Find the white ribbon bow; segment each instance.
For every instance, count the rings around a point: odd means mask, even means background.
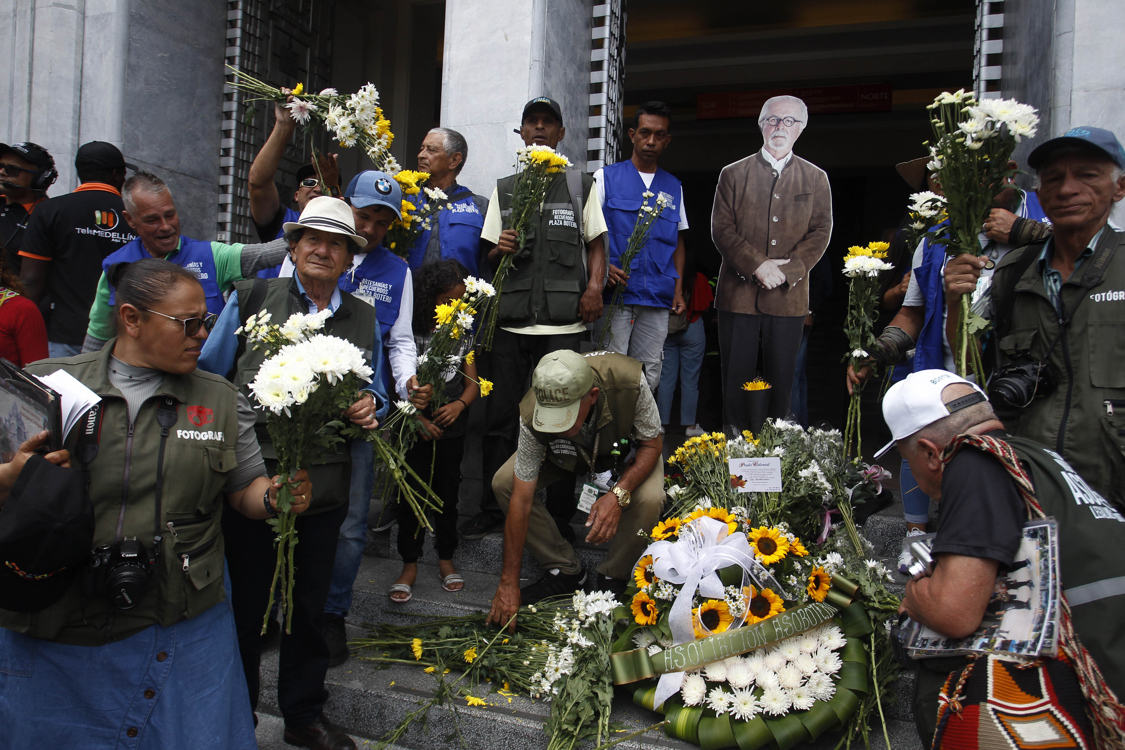
[[[692,603],[697,590],[703,597],[721,600],[725,598],[725,590],[716,570],[738,565],[759,587],[769,587],[784,598],[789,598],[784,589],[756,558],[744,533],[730,533],[728,523],[709,517],[701,517],[680,527],[677,541],[658,541],[649,546],[641,556],[653,555],[653,571],[655,578],[682,586],[669,613],[669,621],[675,646],[694,640]],[[680,690],[685,672],[665,673],[659,679],[653,705],[657,707]]]

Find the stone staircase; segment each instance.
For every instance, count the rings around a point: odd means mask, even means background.
[[[502,535],[494,533],[474,542],[462,540],[453,561],[467,581],[463,590],[452,595],[440,587],[436,555],[428,539],[410,603],[393,604],[386,593],[402,569],[394,544],[397,526],[385,532],[369,532],[366,554],[355,584],[353,607],[348,619],[349,638],[363,637],[363,623],[386,622],[409,624],[421,616],[448,616],[488,609],[498,581],[502,556]],[[331,719],[347,729],[361,747],[373,747],[408,714],[433,695],[434,678],[409,665],[382,669],[353,656],[346,664],[328,671],[327,682],[330,698],[325,710]],[[549,715],[550,705],[519,696],[510,699],[480,690],[476,694],[488,701],[486,707],[447,706],[431,709],[426,727],[419,721],[393,748],[429,750],[546,748],[548,740],[542,726]],[[922,749],[915,729],[911,711],[912,676],[906,676],[883,699],[892,749],[898,750]],[[869,519],[863,531],[881,559],[893,568],[906,530],[897,496],[894,504]],[[261,748],[284,748],[276,700],[277,651],[263,655],[260,713],[264,719],[257,731]],[[629,692],[620,689],[614,703],[613,720],[625,728],[623,736],[658,723],[660,715],[632,705]],[[668,737],[659,728],[617,745],[623,750],[637,748],[689,748],[694,746]],[[580,542],[575,549],[590,572],[604,559],[604,547],[593,547]],[[539,565],[525,553],[521,574],[527,583],[540,575]],[[830,732],[808,747],[815,750],[835,748],[840,736]],[[877,723],[870,736],[873,749],[887,747]],[[900,595],[906,579],[900,578],[893,586]],[[573,527],[580,540],[586,535],[582,525]],[[372,511],[372,524],[377,516],[378,508]],[[463,518],[468,515],[463,501]]]

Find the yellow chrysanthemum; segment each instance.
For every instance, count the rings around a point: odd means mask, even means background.
[[[478,698],[474,696],[466,696],[467,706],[485,706],[488,704],[482,699]]]
[[[775,528],[762,526],[755,529],[750,533],[749,541],[761,563],[765,565],[770,565],[784,559],[790,548],[789,540]]]
[[[634,579],[638,588],[643,589],[657,581],[653,571],[654,558],[650,555],[646,555],[639,560],[634,570]]]
[[[464,661],[471,664],[477,657],[477,654],[475,646],[465,651],[463,654]]]
[[[412,640],[411,648],[413,653],[416,660],[420,660],[423,652],[421,639],[416,638]]]
[[[677,518],[673,518],[660,522],[652,531],[652,537],[656,540],[664,540],[669,538],[678,536],[680,527],[682,523],[681,519]]]
[[[866,247],[856,246],[849,247],[847,255],[845,257],[845,263],[849,260],[858,257],[870,257],[880,259],[886,259],[889,247],[889,243],[879,241],[869,243]]]
[[[435,309],[435,318],[438,325],[445,325],[455,317],[457,311],[455,306],[452,304],[438,304]]]
[[[743,391],[758,391],[770,389],[772,386],[767,382],[758,377],[745,383],[741,387]]]
[[[420,185],[431,177],[429,173],[410,170],[402,170],[393,177],[398,183],[404,195],[417,195],[421,190]],[[379,131],[379,125],[382,123],[377,123],[376,130]],[[389,133],[389,123],[387,123],[387,130]]]
[[[423,671],[426,673],[432,674],[436,672],[436,668],[433,666],[432,666],[425,668]]]
[[[785,611],[781,598],[770,589],[756,590],[752,585],[749,592],[750,594],[747,605],[746,624],[754,624]]]
[[[808,555],[808,552],[799,539],[795,538],[791,541],[789,549],[790,553],[798,557],[804,557]]]
[[[743,430],[741,434],[744,439],[756,445],[758,441],[750,430]]]
[[[475,350],[470,350],[465,357],[465,362],[468,366],[474,364],[475,360]]]
[[[490,380],[483,378],[479,378],[479,386],[482,397],[486,397],[492,392],[494,384]]]
[[[304,90],[303,83],[299,83],[291,90],[291,95],[295,96],[299,96]]]
[[[640,590],[633,598],[631,604],[631,608],[636,623],[640,625],[654,625],[657,620],[659,612],[655,601],[647,594]]]
[[[714,633],[722,632],[728,629],[733,622],[733,618],[725,601],[717,600],[708,600],[693,610],[693,626],[696,638],[702,638]]]
[[[831,579],[828,573],[821,567],[815,567],[809,575],[809,582],[807,587],[807,591],[811,599],[817,602],[824,602],[831,584]]]

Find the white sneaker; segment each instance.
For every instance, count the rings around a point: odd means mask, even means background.
[[[693,424],[693,425],[685,429],[685,435],[690,438],[695,437],[699,437],[705,434],[705,430],[704,430],[697,424]]]
[[[910,566],[914,561],[914,556],[908,551],[909,542],[909,538],[923,535],[927,532],[917,528],[911,528],[904,539],[903,549],[898,558],[898,568],[900,573],[904,575],[908,575]]]

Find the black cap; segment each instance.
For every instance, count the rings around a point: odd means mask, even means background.
[[[138,169],[135,165],[126,162],[120,150],[109,142],[93,141],[83,145],[78,149],[75,160],[75,167],[79,170],[110,170],[127,168],[134,171]]]
[[[1125,170],[1125,150],[1114,134],[1108,130],[1091,126],[1079,126],[1069,130],[1061,136],[1046,141],[1033,150],[1027,158],[1028,165],[1036,170],[1045,163],[1051,154],[1061,148],[1076,146],[1100,152],[1121,168]]]
[[[561,126],[563,123],[563,119],[560,106],[555,100],[542,96],[531,100],[525,105],[521,118],[521,122],[531,112],[538,109],[545,109],[555,116]]]
[[[0,513],[0,609],[19,612],[34,612],[46,608],[62,597],[89,556],[93,540],[95,524],[92,505],[85,491],[82,474],[79,470],[57,467],[36,454],[23,467]]]
[[[305,179],[311,177],[317,177],[316,168],[311,164],[305,164],[298,168],[296,175],[296,181],[299,183]]]
[[[29,142],[22,142],[9,145],[0,143],[0,157],[7,153],[12,153],[24,160],[33,164],[41,170],[51,169],[55,166],[55,162],[47,150],[37,144]]]

